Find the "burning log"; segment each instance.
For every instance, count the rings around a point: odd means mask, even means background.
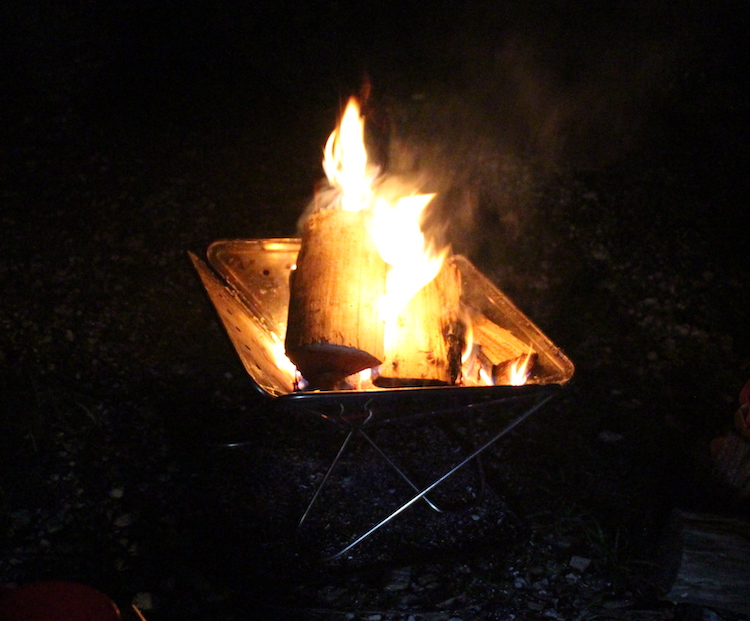
[[[501,327],[493,322],[483,314],[472,315],[472,327],[475,341],[481,345],[482,352],[493,366],[497,366],[530,353],[528,345],[516,337],[509,331]]]
[[[386,324],[385,341],[385,358],[378,371],[378,377],[373,381],[377,386],[384,387],[443,385],[456,383],[463,346],[459,320],[459,312],[461,293],[461,276],[456,266],[448,260],[433,280],[419,290],[401,311],[395,320]]]
[[[288,356],[312,387],[330,388],[346,376],[380,364],[384,358],[383,323],[380,317],[379,302],[385,290],[386,265],[371,240],[368,230],[365,211],[346,211],[338,209],[323,209],[312,214],[305,223],[296,269],[291,273],[287,332],[285,345]]]

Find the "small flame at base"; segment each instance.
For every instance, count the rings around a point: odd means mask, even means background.
[[[532,368],[534,355],[530,352],[513,361],[508,370],[508,384],[515,386],[520,386],[526,384]]]

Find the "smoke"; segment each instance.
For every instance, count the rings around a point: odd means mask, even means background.
[[[556,59],[542,60],[534,42],[513,38],[496,51],[494,60],[495,72],[477,89],[488,115],[498,119],[498,131],[507,151],[554,165],[578,168],[599,168],[610,164],[642,146],[648,139],[649,126],[670,84],[678,52],[672,41],[627,42],[623,47],[594,47],[592,58]]]
[[[544,222],[544,187],[561,174],[605,169],[643,155],[658,144],[668,104],[678,96],[681,77],[694,59],[702,18],[686,4],[671,8],[653,7],[650,3],[580,2],[530,0],[516,3],[465,3],[459,13],[443,9],[434,20],[381,43],[377,37],[367,56],[384,59],[368,66],[372,81],[371,96],[365,108],[368,153],[384,174],[422,192],[437,192],[424,223],[427,235],[439,246],[450,242],[455,251],[475,256],[478,249],[490,253],[492,262],[506,262],[520,245],[526,245]]]
[[[666,103],[674,96],[681,74],[689,63],[699,19],[675,7],[671,12],[633,3],[626,7],[605,3],[571,6],[566,2],[535,2],[514,6],[466,9],[470,14],[458,16],[452,29],[432,40],[430,58],[418,58],[415,64],[421,69],[399,83],[410,82],[412,92],[383,93],[378,76],[373,76],[373,100],[367,115],[371,139],[385,172],[416,180],[422,192],[437,192],[427,223],[428,236],[451,243],[458,251],[471,253],[478,244],[489,244],[488,235],[500,236],[506,245],[528,235],[545,183],[561,171],[603,170],[647,151],[658,141]]]

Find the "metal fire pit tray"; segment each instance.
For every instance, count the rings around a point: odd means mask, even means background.
[[[363,391],[325,391],[295,392],[292,373],[280,367],[278,354],[283,352],[289,301],[289,273],[294,268],[301,241],[295,238],[224,240],[215,242],[208,248],[207,257],[212,269],[191,253],[191,258],[235,348],[245,368],[261,392],[271,397],[304,398],[324,402],[335,396],[335,400],[357,403],[394,392],[404,401],[408,392],[419,392],[420,400],[429,399],[427,394],[436,391],[435,400],[445,400],[449,393],[459,391],[473,399],[483,399],[495,394],[538,386],[559,386],[568,382],[573,374],[573,363],[514,304],[465,257],[458,255],[451,257],[462,275],[462,302],[526,343],[538,354],[538,360],[527,386],[449,387],[374,389]]]
[[[289,301],[289,276],[300,250],[300,240],[295,238],[272,239],[226,240],[214,242],[207,251],[208,265],[190,252],[190,257],[247,372],[275,410],[309,413],[335,423],[345,430],[344,440],[302,516],[299,527],[305,523],[329,478],[355,435],[371,446],[412,490],[413,495],[372,526],[329,557],[333,559],[343,555],[416,502],[422,500],[434,511],[442,511],[427,495],[550,400],[573,375],[573,364],[503,293],[462,255],[450,257],[462,275],[462,303],[513,334],[539,355],[527,385],[418,387],[362,390],[295,391],[293,369],[283,367],[283,354]],[[488,411],[500,412],[499,426],[471,450],[467,451],[428,485],[420,487],[372,437],[370,430],[376,425],[447,414],[477,414]]]

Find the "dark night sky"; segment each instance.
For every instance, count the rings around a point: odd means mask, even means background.
[[[357,89],[365,72],[371,76],[376,92],[407,94],[435,84],[475,98],[481,110],[501,111],[518,126],[516,140],[529,142],[528,126],[549,124],[554,114],[563,118],[555,129],[580,142],[601,133],[616,141],[622,138],[624,127],[608,135],[607,130],[618,123],[640,133],[644,114],[659,114],[672,97],[696,97],[695,106],[720,105],[722,97],[741,97],[747,53],[743,38],[747,21],[743,3],[663,3],[575,2],[434,3],[424,11],[408,2],[350,3],[332,1],[304,4],[280,2],[48,3],[12,2],[4,6],[4,94],[17,109],[26,105],[71,105],[94,114],[108,108],[114,115],[139,109],[150,115],[154,110],[167,109],[173,114],[210,113],[234,98],[251,98],[253,93],[282,93],[303,99],[315,92],[342,97]],[[732,115],[732,104],[714,113]]]
[[[305,118],[304,157],[315,154],[330,129],[332,110],[360,87],[366,74],[371,79],[375,98],[405,97],[427,91],[449,93],[460,105],[435,123],[445,132],[444,141],[471,149],[471,133],[487,135],[507,151],[549,160],[552,164],[584,169],[618,165],[632,157],[682,162],[680,170],[711,200],[715,214],[698,214],[697,226],[705,226],[739,244],[738,227],[724,228],[748,195],[744,163],[748,160],[745,32],[748,22],[744,2],[701,3],[599,2],[438,2],[423,10],[409,2],[349,3],[332,0],[301,5],[284,2],[199,2],[51,3],[11,2],[2,8],[6,30],[1,88],[5,102],[6,144],[23,141],[23,117],[32,110],[51,117],[71,115],[93,131],[148,139],[153,129],[187,132],[191,127],[279,119],[279,127],[287,127],[289,118]],[[461,147],[450,166],[461,169]]]

